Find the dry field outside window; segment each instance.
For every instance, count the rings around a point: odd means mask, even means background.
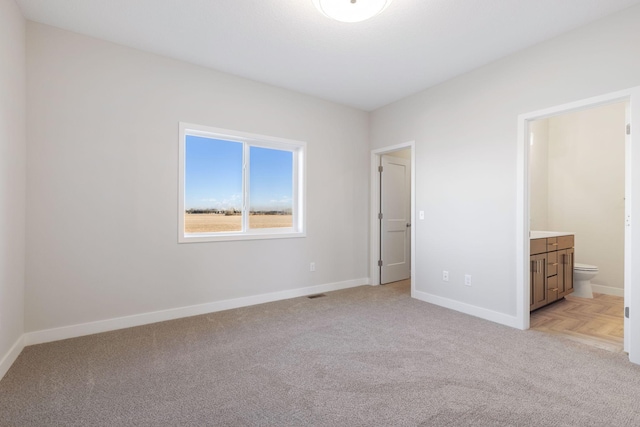
[[[242,215],[237,215],[211,214],[212,213],[195,214],[185,213],[185,233],[201,233],[241,231]],[[288,228],[293,227],[292,215],[259,215],[249,214],[249,224],[250,228]]]

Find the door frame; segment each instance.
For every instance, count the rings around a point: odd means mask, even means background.
[[[530,325],[529,306],[529,274],[528,270],[530,253],[529,237],[530,211],[529,166],[529,122],[554,116],[619,102],[628,102],[628,122],[632,129],[640,129],[640,86],[631,88],[523,114],[518,116],[517,169],[516,250],[516,298],[517,302],[516,315],[519,329],[528,329]],[[640,143],[640,133],[636,130],[626,137],[625,146],[625,227],[624,278],[625,306],[630,308],[630,318],[625,321],[625,344],[631,362],[640,364],[640,283],[636,278],[640,264],[640,250],[632,248],[640,248],[640,227],[632,227],[632,211],[640,212],[640,149],[633,150],[634,143]]]
[[[378,168],[382,155],[388,154],[405,149],[410,149],[411,155],[410,161],[411,169],[411,187],[410,191],[411,203],[410,221],[412,225],[410,230],[411,240],[411,296],[413,297],[415,290],[415,251],[416,241],[415,236],[416,232],[415,209],[415,141],[409,141],[407,142],[372,150],[371,153],[371,177],[370,181],[371,185],[370,192],[370,237],[369,241],[370,247],[369,253],[370,257],[370,271],[369,275],[371,285],[379,285],[381,280],[377,262],[380,258],[380,239],[381,239],[378,216],[380,203],[380,179]]]

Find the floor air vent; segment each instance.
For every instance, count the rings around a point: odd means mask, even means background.
[[[313,294],[315,295],[310,295],[306,298],[312,299],[324,297],[327,295],[325,294]]]

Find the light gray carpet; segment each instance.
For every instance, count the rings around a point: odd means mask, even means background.
[[[534,331],[523,332],[410,299],[406,285],[390,285],[379,287],[362,287],[330,293],[319,299],[301,298],[28,347],[0,383],[0,426],[442,426],[636,426],[640,425],[640,367],[630,364],[624,354],[612,353]]]

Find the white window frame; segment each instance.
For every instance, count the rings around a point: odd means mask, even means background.
[[[178,243],[268,239],[293,238],[306,237],[306,142],[292,140],[200,125],[180,122],[179,131],[179,190],[178,213]],[[293,185],[292,206],[293,226],[288,228],[278,228],[250,229],[248,225],[249,217],[249,170],[243,162],[243,182],[242,231],[231,232],[185,233],[185,173],[186,169],[185,160],[186,136],[195,136],[243,143],[244,157],[246,161],[250,147],[256,147],[276,149],[289,151],[293,153]]]

